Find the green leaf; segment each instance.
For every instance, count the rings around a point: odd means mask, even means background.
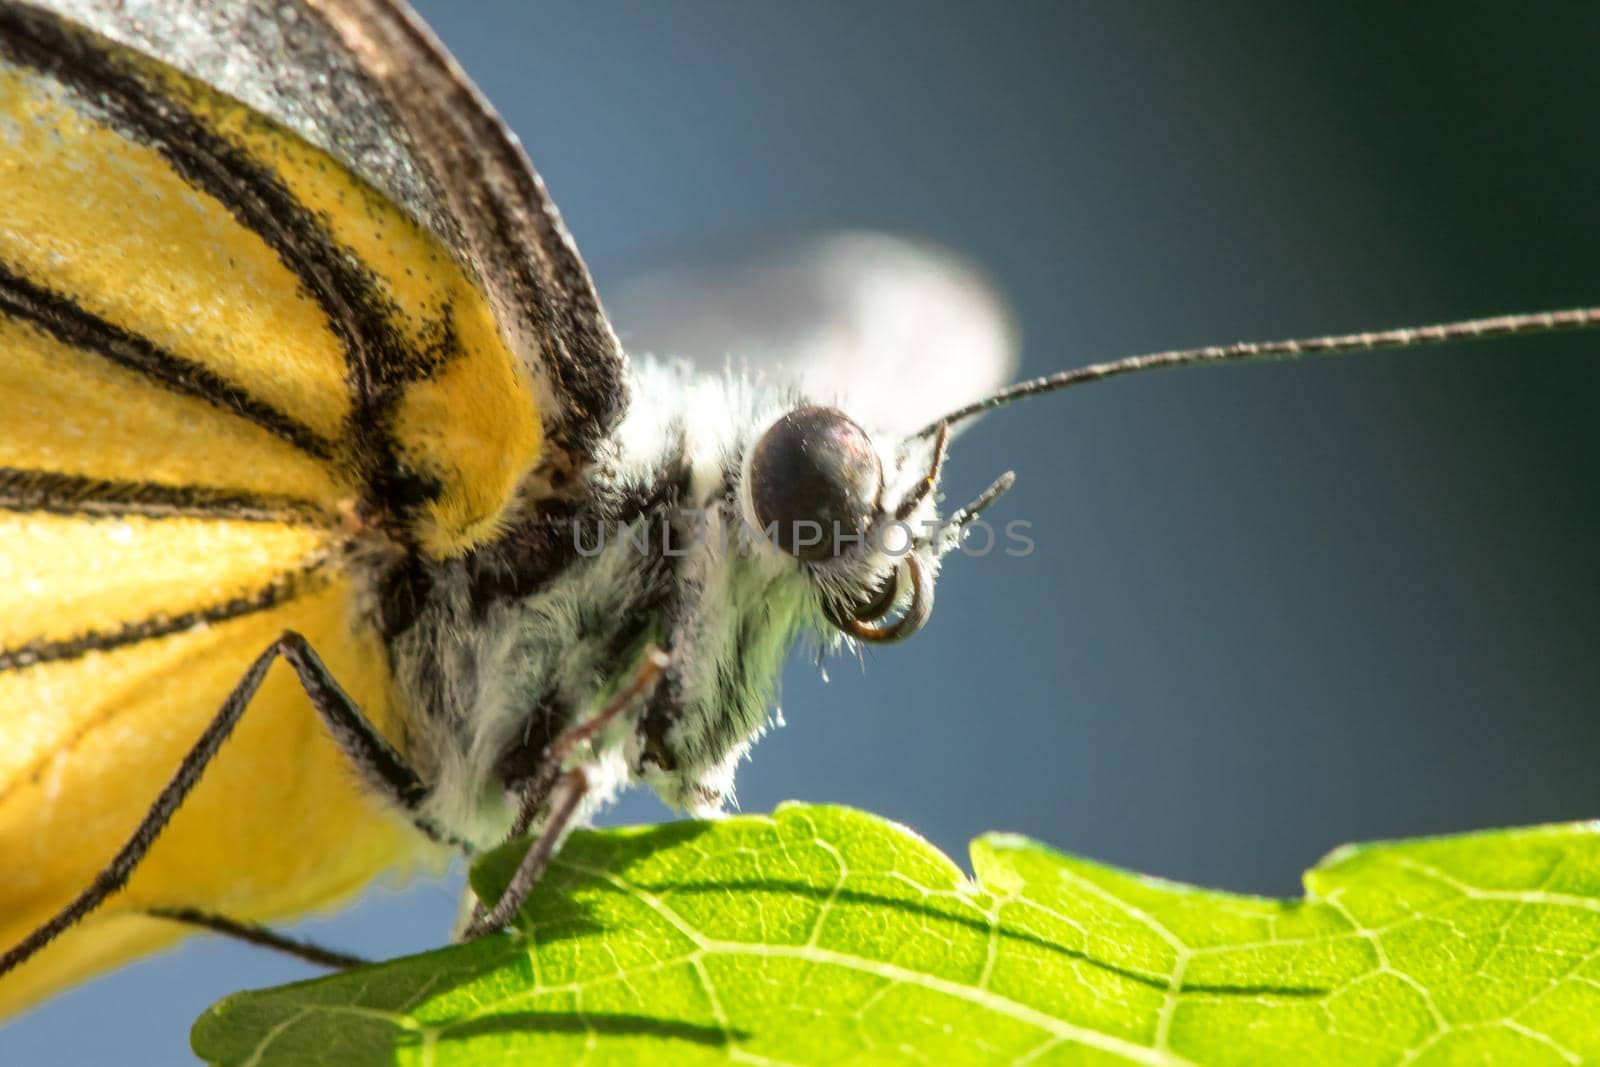
[[[418,1064],[865,1063],[1431,1064],[1600,1062],[1600,822],[1342,848],[1307,875],[1305,900],[1281,901],[1211,892],[1118,871],[1008,835],[986,835],[971,847],[976,881],[907,829],[849,809],[787,805],[773,816],[574,834],[524,912],[517,932],[320,980],[226,998],[197,1021],[191,1040],[202,1057],[223,1064]],[[489,856],[473,874],[480,893],[497,894],[519,856],[514,847]]]

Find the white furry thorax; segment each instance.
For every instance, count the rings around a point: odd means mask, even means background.
[[[623,718],[582,758],[590,776],[589,813],[634,781],[646,781],[669,805],[704,815],[733,800],[735,767],[769,723],[778,675],[791,646],[807,631],[831,645],[840,639],[821,615],[822,596],[871,586],[895,568],[894,559],[875,551],[820,567],[805,565],[757,535],[743,483],[750,448],[772,421],[803,403],[829,402],[754,383],[742,375],[698,376],[684,367],[644,359],[633,363],[630,407],[589,485],[603,538],[573,528],[562,531],[583,549],[531,592],[484,606],[474,594],[471,561],[437,565],[416,624],[393,643],[396,688],[407,697],[405,750],[432,790],[420,814],[452,836],[479,848],[503,841],[517,813],[500,769],[503,754],[520,741],[547,739],[599,710],[609,693],[630,679],[645,641],[666,647],[672,662],[643,718]],[[899,442],[875,439],[890,499],[898,499],[922,472],[895,452]],[[673,554],[642,550],[616,526],[641,499],[652,503],[631,516],[659,538],[670,523]],[[914,524],[933,520],[932,494],[908,520]]]

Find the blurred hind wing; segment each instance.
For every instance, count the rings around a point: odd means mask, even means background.
[[[835,404],[872,429],[899,437],[1009,382],[1017,364],[1017,335],[1008,307],[978,269],[952,251],[927,242],[877,232],[847,231],[701,250],[622,285],[614,302],[618,327],[634,350],[689,360],[709,372],[741,367],[769,382],[793,385],[810,397]]]

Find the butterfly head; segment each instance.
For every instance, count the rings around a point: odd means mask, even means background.
[[[982,499],[942,524],[937,517],[935,497],[949,436],[942,432],[926,444],[915,440],[888,451],[846,413],[828,406],[805,405],[781,414],[757,438],[745,459],[742,503],[747,519],[763,537],[811,578],[823,618],[842,634],[867,643],[890,643],[916,634],[931,616],[939,557],[958,541],[961,527],[1010,485],[1009,475]]]

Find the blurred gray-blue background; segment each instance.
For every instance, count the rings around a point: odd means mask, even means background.
[[[865,675],[840,660],[825,687],[810,663],[791,663],[782,697],[787,724],[758,746],[740,781],[746,811],[794,797],[854,804],[906,822],[960,857],[969,837],[992,827],[1020,831],[1070,851],[1164,876],[1250,892],[1296,894],[1299,872],[1339,842],[1600,815],[1600,433],[1597,340],[1574,337],[1278,366],[1184,370],[1097,385],[991,417],[958,443],[945,486],[959,497],[1013,466],[1020,483],[998,514],[1033,522],[1034,556],[951,560],[931,626],[909,644],[871,653]],[[528,145],[605,291],[642,265],[750,232],[872,226],[936,238],[981,263],[1013,302],[1024,330],[1024,374],[1165,347],[1376,327],[1599,301],[1600,11],[1591,6],[1030,4],[421,3],[420,7]],[[204,939],[55,999],[0,1031],[0,1063],[181,1063],[189,1021],[220,994],[311,973],[262,951]],[[453,918],[460,877],[374,891],[358,908],[303,932],[376,957],[440,944]],[[649,797],[630,796],[611,817],[625,822],[663,817]]]

